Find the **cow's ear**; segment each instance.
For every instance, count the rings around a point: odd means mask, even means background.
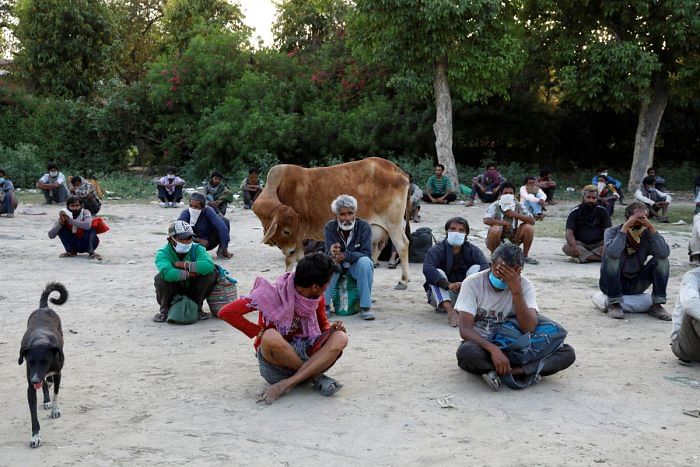
[[[262,243],[267,244],[269,244],[270,241],[276,232],[277,228],[277,221],[275,218],[270,224],[268,228],[262,241]]]

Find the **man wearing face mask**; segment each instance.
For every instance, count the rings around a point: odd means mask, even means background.
[[[66,201],[66,208],[59,211],[59,217],[57,221],[47,234],[52,239],[58,236],[64,246],[65,252],[60,254],[59,257],[63,258],[76,256],[79,253],[88,253],[91,259],[101,260],[103,258],[94,251],[99,244],[99,239],[96,232],[92,227],[92,216],[89,210],[83,208],[83,201],[78,196],[72,195]]]
[[[331,209],[337,218],[328,222],[324,229],[324,242],[326,246],[326,252],[340,268],[341,272],[334,273],[325,294],[326,309],[329,314],[334,289],[341,273],[350,275],[356,280],[360,297],[360,317],[365,320],[374,320],[375,316],[371,309],[371,291],[373,283],[374,264],[371,258],[372,248],[372,234],[370,225],[365,221],[356,217],[357,207],[357,200],[352,196],[344,194],[337,197],[331,204]]]
[[[566,242],[562,248],[564,253],[578,263],[599,262],[602,256],[604,231],[611,226],[611,220],[605,208],[598,204],[598,193],[594,185],[586,185],[582,191],[582,201],[579,205],[572,209],[567,218],[566,227]]]
[[[455,307],[460,315],[460,334],[463,340],[457,351],[457,358],[460,368],[471,373],[481,375],[486,383],[496,392],[500,386],[500,376],[510,374],[515,378],[536,374],[541,361],[534,361],[520,367],[513,367],[508,358],[498,346],[489,340],[497,328],[506,318],[516,316],[519,328],[524,332],[532,332],[537,324],[538,305],[534,288],[529,280],[521,276],[524,263],[524,256],[522,250],[514,245],[506,244],[497,248],[492,255],[490,269],[471,275],[464,280]],[[569,367],[575,361],[575,353],[571,346],[565,344],[545,359],[539,376],[551,375]]]
[[[229,220],[219,214],[211,207],[206,205],[206,198],[201,193],[193,193],[190,197],[189,204],[189,208],[182,211],[178,219],[186,222],[192,227],[194,234],[194,241],[205,247],[208,251],[218,247],[217,252],[217,258],[231,259],[232,255],[228,250],[230,238],[230,225]]]
[[[4,214],[8,218],[14,218],[14,212],[18,204],[17,197],[16,199],[13,183],[7,176],[6,172],[2,169],[0,169],[0,214]]]
[[[183,196],[182,194],[185,181],[176,175],[176,168],[171,166],[166,169],[166,176],[162,177],[156,181],[156,184],[161,207],[166,208],[170,207],[175,208],[179,207]]]
[[[539,264],[537,260],[528,256],[534,237],[534,227],[535,221],[532,215],[523,204],[515,200],[515,187],[511,182],[507,182],[502,185],[500,199],[490,205],[483,220],[485,225],[489,226],[486,242],[487,248],[492,252],[506,240],[516,245],[523,245],[525,256],[524,261],[529,264]]]
[[[191,226],[186,222],[179,220],[171,224],[168,229],[167,244],[156,253],[155,262],[158,272],[154,280],[157,301],[160,307],[159,312],[152,318],[157,322],[166,322],[172,298],[176,295],[186,296],[198,304],[199,320],[208,319],[208,315],[203,312],[202,308],[204,300],[211,292],[218,278],[214,263],[204,247],[197,243],[193,242],[193,232]]]
[[[498,199],[502,186],[506,182],[506,178],[501,175],[498,170],[496,164],[492,163],[486,164],[486,170],[484,174],[477,176],[472,179],[472,192],[469,201],[464,205],[469,206],[473,206],[477,195],[481,201],[485,203],[490,203]]]
[[[662,305],[666,302],[666,292],[669,276],[669,262],[670,248],[663,238],[647,218],[648,210],[644,203],[633,202],[625,210],[625,223],[606,229],[604,236],[604,247],[599,282],[600,290],[607,295],[608,301],[607,313],[611,318],[624,319],[624,313],[622,307],[623,295],[634,295],[643,293],[652,284],[652,306],[647,313],[660,320],[671,321],[671,316]]]
[[[479,248],[468,241],[469,227],[467,220],[461,217],[454,217],[445,222],[446,239],[432,246],[426,255],[423,265],[423,273],[426,279],[424,286],[428,299],[428,303],[438,311],[446,312],[449,324],[454,327],[459,326],[459,316],[453,306],[457,299],[462,283],[466,277],[483,270],[488,269],[488,263],[484,255]]]
[[[68,196],[68,189],[66,183],[66,178],[63,173],[58,171],[58,166],[54,163],[49,163],[47,166],[47,172],[39,180],[36,184],[36,187],[41,190],[44,196],[46,205],[54,203],[59,204],[64,203]]]
[[[261,375],[271,386],[262,394],[260,400],[270,404],[293,389],[297,385],[310,381],[323,396],[331,396],[343,386],[338,381],[324,374],[338,359],[347,345],[348,340],[342,320],[332,324],[327,320],[323,295],[336,268],[335,263],[324,253],[314,253],[301,259],[293,273],[285,273],[272,284],[262,277],[256,277],[251,293],[227,305],[219,311],[218,317],[255,340],[254,345]],[[256,310],[260,312],[257,324],[247,320],[244,315]]]
[[[642,181],[642,183],[635,193],[635,199],[640,202],[644,203],[649,208],[649,217],[658,217],[662,223],[669,223],[667,214],[670,203],[672,199],[670,195],[661,191],[655,187],[655,180],[653,176],[647,176]]]

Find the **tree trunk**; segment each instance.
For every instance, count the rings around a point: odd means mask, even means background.
[[[666,77],[656,77],[654,85],[654,93],[651,102],[642,102],[640,106],[638,124],[635,139],[635,143],[633,159],[628,186],[629,193],[633,193],[640,185],[642,180],[646,175],[647,169],[653,165],[654,148],[658,130],[666,106],[668,102],[669,96],[668,85]]]
[[[459,183],[457,170],[454,157],[452,150],[453,135],[452,116],[452,108],[451,99],[447,76],[447,57],[444,56],[435,62],[433,79],[436,110],[436,120],[433,126],[436,139],[436,149],[438,162],[445,166],[445,174],[452,180],[456,193],[459,193]]]

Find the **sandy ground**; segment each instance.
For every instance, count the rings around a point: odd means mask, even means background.
[[[668,345],[671,325],[640,314],[614,321],[593,307],[589,298],[597,289],[598,265],[578,265],[568,262],[561,252],[562,238],[537,238],[532,252],[542,263],[526,267],[525,274],[534,282],[541,311],[569,329],[568,341],[579,357],[573,367],[524,391],[490,392],[480,378],[465,373],[456,366],[455,351],[460,340],[457,331],[425,303],[420,264],[411,264],[412,280],[407,291],[392,290],[401,273],[382,264],[375,274],[376,322],[362,322],[357,316],[345,318],[351,345],[330,373],[345,385],[334,397],[324,398],[310,388],[299,388],[270,407],[256,403],[256,394],[266,386],[258,372],[251,341],[226,323],[213,319],[188,326],[157,324],[150,319],[157,310],[153,289],[154,253],[164,242],[167,225],[179,212],[147,204],[106,204],[102,207],[113,230],[102,237],[103,262],[91,262],[85,257],[59,260],[60,242],[45,235],[59,210],[48,206],[46,216],[19,215],[14,219],[0,218],[0,360],[0,464],[5,465],[425,465],[595,465],[698,465],[700,420],[683,414],[683,409],[700,409],[700,390],[669,381],[666,376],[685,376],[700,381],[700,368],[679,367]],[[18,349],[28,315],[37,305],[45,283],[51,280],[63,281],[71,294],[67,303],[58,309],[63,321],[66,361],[61,389],[62,418],[52,421],[40,407],[43,446],[29,449],[30,420],[26,399],[25,368],[17,365]],[[239,281],[239,292],[248,292],[256,274],[272,279],[283,271],[283,258],[277,249],[261,245],[262,231],[254,213],[235,208],[230,213],[234,259],[223,263]],[[690,229],[687,225],[666,236],[673,249],[668,309],[674,305],[681,274],[690,269],[686,252]],[[424,224],[440,231],[447,216],[467,214],[475,232],[483,229],[484,204],[469,208],[458,205],[423,207]],[[562,221],[572,203],[557,206],[540,227]],[[440,408],[435,398],[451,394],[454,408]],[[484,249],[483,239],[473,241]]]

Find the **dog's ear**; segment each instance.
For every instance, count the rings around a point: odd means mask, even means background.
[[[26,348],[21,348],[19,354],[18,364],[21,365],[23,364],[25,353],[26,355],[27,350]]]
[[[53,347],[52,350],[54,354],[54,358],[62,364],[63,364],[64,360],[64,354],[61,348],[57,347]]]

